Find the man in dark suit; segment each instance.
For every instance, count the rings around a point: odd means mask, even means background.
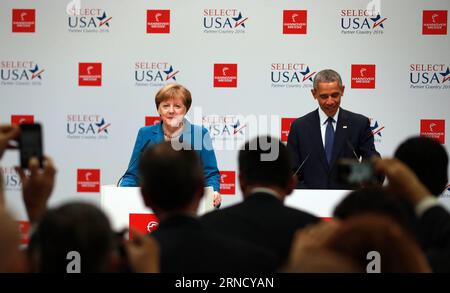
[[[431,266],[434,272],[450,272],[450,214],[446,208],[441,205],[436,197],[432,195],[428,188],[418,178],[415,173],[399,160],[395,159],[377,159],[374,163],[375,169],[379,172],[384,173],[389,180],[389,187],[394,194],[410,203],[417,217],[420,234],[418,236],[422,243],[422,248],[426,253]]]
[[[203,222],[226,235],[231,237],[248,241],[269,249],[277,255],[279,265],[283,264],[287,258],[290,249],[292,237],[296,230],[304,227],[309,224],[319,222],[318,218],[305,212],[284,206],[283,202],[286,196],[290,194],[296,185],[296,177],[292,176],[291,157],[285,145],[277,139],[262,136],[246,143],[244,147],[239,153],[239,182],[244,198],[243,202],[233,206],[207,214],[202,217]]]
[[[203,273],[207,272],[228,273],[273,272],[276,268],[275,257],[268,251],[255,245],[238,240],[229,239],[202,224],[196,215],[199,206],[199,202],[203,195],[204,181],[202,166],[199,156],[192,150],[183,149],[179,151],[174,150],[168,141],[154,146],[146,150],[140,160],[139,171],[141,190],[145,204],[153,210],[160,220],[159,228],[151,234],[158,242],[160,246],[160,254],[161,272],[186,273]]]
[[[375,155],[380,156],[375,148],[373,135],[370,126],[370,122],[367,117],[340,108],[340,104],[345,88],[339,74],[333,70],[328,69],[320,71],[315,77],[313,84],[312,95],[318,102],[319,108],[295,120],[291,126],[287,144],[293,153],[295,170],[299,169],[299,183],[297,188],[323,189],[345,189],[349,188],[338,183],[333,176],[336,169],[336,161],[341,158],[360,159],[367,159]]]

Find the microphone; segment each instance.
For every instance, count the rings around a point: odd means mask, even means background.
[[[123,179],[129,170],[130,166],[132,166],[139,158],[141,154],[146,148],[151,141],[151,139],[149,139],[143,146],[140,150],[138,155],[137,156],[129,165],[127,169],[123,175],[120,178],[117,183],[116,187],[119,187],[120,184]]]
[[[349,140],[347,138],[347,144],[352,151],[354,156],[355,156],[356,160],[358,160],[359,162],[360,159],[356,153],[356,152],[353,146]]]

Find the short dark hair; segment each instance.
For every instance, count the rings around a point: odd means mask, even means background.
[[[426,137],[411,137],[402,143],[395,152],[394,156],[401,161],[410,167],[420,180],[430,191],[434,195],[439,196],[444,190],[448,182],[448,156],[445,149],[437,140]]]
[[[255,184],[274,185],[278,187],[286,188],[292,175],[292,162],[291,155],[286,146],[278,139],[268,136],[260,136],[245,143],[244,147],[240,150],[238,159],[239,163],[239,171],[241,176],[243,176],[248,184]],[[264,159],[264,156],[273,152],[279,152],[270,160]]]
[[[203,189],[203,174],[202,165],[199,157],[195,151],[184,148],[180,150],[174,150],[169,142],[164,142],[147,149],[141,156],[139,164],[139,174],[143,195],[155,206],[165,211],[169,211],[182,208],[192,202],[197,191],[201,188]]]
[[[341,89],[343,85],[341,77],[337,72],[331,69],[324,69],[317,73],[314,78],[313,83],[313,89],[317,91],[318,85],[318,84],[322,82],[327,83],[338,82],[338,85]]]
[[[38,262],[37,269],[41,272],[54,272],[65,273],[68,265],[67,254],[71,251],[76,251],[80,253],[81,259],[81,273],[106,272],[108,263],[108,259],[113,247],[113,233],[108,219],[103,212],[96,207],[92,205],[84,203],[70,203],[47,211],[42,218],[37,229],[36,233],[33,237],[33,253],[37,253]]]
[[[410,223],[409,215],[403,203],[385,189],[381,187],[372,187],[370,188],[365,188],[353,191],[346,196],[334,209],[333,216],[341,220],[345,220],[360,214],[369,212],[373,213],[382,214],[388,216],[405,228],[409,230],[411,228]]]

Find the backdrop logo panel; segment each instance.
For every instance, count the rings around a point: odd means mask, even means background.
[[[3,184],[4,190],[9,191],[20,191],[22,186],[21,182],[20,177],[13,167],[0,167],[0,171],[3,177]]]
[[[288,137],[292,123],[297,119],[295,118],[281,118],[281,141],[283,142],[287,142],[288,138]]]
[[[379,35],[384,33],[384,26],[386,22],[387,18],[382,16],[379,11],[374,8],[370,10],[364,9],[340,9],[340,24],[341,34],[350,35]]]
[[[448,10],[423,10],[423,15],[422,35],[447,35],[448,14]]]
[[[248,17],[243,13],[237,9],[228,9],[215,8],[211,9],[203,9],[203,32],[210,34],[239,34],[246,33],[246,25],[248,22]]]
[[[284,10],[283,13],[283,34],[307,34],[307,10]]]
[[[35,31],[36,23],[35,19],[36,13],[35,9],[13,9],[12,12],[12,32],[15,33],[34,33]]]
[[[111,123],[107,122],[103,116],[98,114],[68,114],[66,117],[66,133],[68,139],[87,139],[94,140],[98,139],[103,140],[108,138]]]
[[[445,64],[410,64],[410,89],[415,89],[446,90],[450,89],[450,70],[449,65]]]
[[[365,64],[353,64],[351,68],[351,88],[362,89],[374,89],[375,87],[376,66],[372,64],[373,65]]]
[[[79,86],[101,86],[102,82],[102,63],[79,63]]]
[[[97,8],[83,8],[81,9],[73,9],[68,17],[68,31],[71,33],[110,33],[110,26],[112,18],[105,10]]]
[[[166,34],[170,33],[170,10],[147,10],[147,25],[146,30],[148,34]]]
[[[214,81],[213,83],[214,87],[230,87],[234,88],[237,87],[237,64],[214,64]]]
[[[237,116],[233,115],[210,115],[202,118],[202,123],[204,127],[208,129],[211,138],[213,143],[217,142],[228,141],[244,141],[245,137],[245,131],[248,125]]]
[[[423,136],[432,138],[438,140],[441,144],[445,144],[445,120],[441,119],[421,119],[420,122],[420,135]]]
[[[145,126],[150,126],[155,125],[160,123],[161,119],[159,116],[146,116],[145,119]]]
[[[234,195],[236,192],[236,172],[234,171],[220,171],[220,194],[229,195]]]
[[[303,63],[272,63],[270,67],[271,77],[271,88],[313,88],[313,78],[317,71],[312,70],[307,64]]]
[[[29,221],[17,221],[19,227],[19,231],[21,236],[21,244],[24,245],[28,244],[29,242],[30,225]]]
[[[100,192],[100,169],[78,169],[77,172],[77,192]]]
[[[382,141],[382,131],[384,130],[385,126],[381,126],[378,121],[374,118],[370,118],[370,126],[374,140],[375,143],[381,143]]]
[[[135,86],[161,87],[167,83],[177,81],[180,71],[174,66],[168,62],[162,61],[138,61],[134,63],[134,76]]]
[[[19,115],[13,114],[15,115],[11,115],[11,123],[12,125],[27,124],[33,124],[34,122],[34,115]]]
[[[41,86],[42,84],[44,70],[37,62],[33,61],[0,61],[0,70],[1,86]]]
[[[146,214],[130,213],[129,216],[129,226],[130,230],[129,234],[129,238],[132,239],[132,232],[131,227],[135,230],[144,234],[147,234],[153,232],[158,228],[159,224],[159,220],[155,214]]]

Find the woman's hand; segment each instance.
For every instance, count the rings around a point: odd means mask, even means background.
[[[216,191],[214,191],[214,193],[213,204],[215,208],[219,208],[221,204],[222,199],[220,193]]]

